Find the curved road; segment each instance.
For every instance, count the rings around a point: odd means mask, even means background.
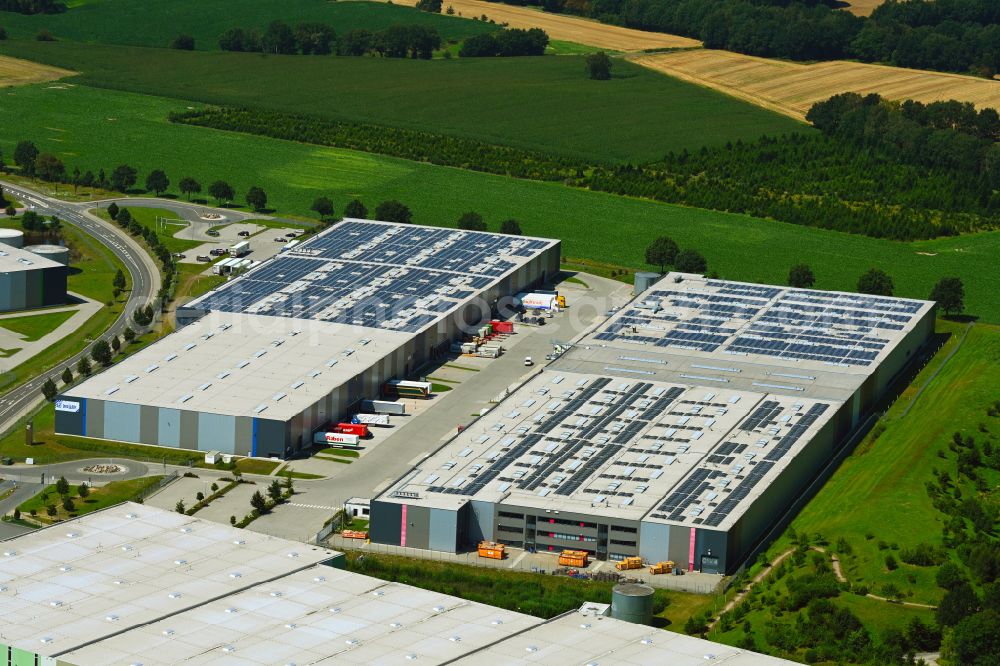
[[[70,203],[42,195],[34,191],[12,183],[0,181],[4,191],[40,214],[58,216],[61,220],[78,228],[107,247],[120,259],[131,276],[132,288],[122,313],[105,334],[120,334],[132,320],[132,313],[139,307],[151,302],[159,290],[161,282],[158,267],[144,249],[125,232],[86,211],[95,206],[91,203]],[[42,399],[41,388],[48,375],[48,374],[30,378],[0,396],[0,431],[5,430]],[[89,348],[59,362],[58,366],[75,366],[80,359],[89,353]]]

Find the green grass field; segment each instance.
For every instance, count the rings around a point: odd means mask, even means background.
[[[201,244],[200,242],[174,238],[173,235],[184,228],[185,224],[158,224],[158,217],[170,221],[182,222],[175,213],[168,210],[155,208],[131,207],[129,212],[138,224],[151,229],[157,233],[162,242],[171,253],[182,253]],[[90,211],[106,220],[111,221],[105,209],[95,209]]]
[[[0,132],[0,148],[10,155],[17,140],[31,137],[43,151],[54,151],[70,164],[96,170],[127,162],[138,168],[142,179],[150,169],[164,168],[173,182],[188,174],[205,183],[223,177],[242,192],[255,183],[263,186],[279,214],[310,215],[309,207],[317,195],[330,195],[339,211],[351,197],[361,197],[372,210],[379,201],[398,198],[413,209],[415,223],[452,227],[464,211],[480,210],[493,230],[505,218],[517,218],[526,234],[562,238],[563,255],[643,269],[643,250],[657,235],[672,235],[682,247],[695,247],[707,257],[710,269],[727,278],[776,284],[785,283],[789,267],[801,261],[810,264],[817,277],[816,288],[854,290],[859,275],[873,266],[884,267],[894,277],[897,295],[925,298],[938,278],[955,274],[965,281],[967,310],[988,322],[1000,322],[1000,291],[995,288],[996,257],[1000,255],[1000,231],[909,243],[901,243],[747,217],[573,189],[560,184],[525,181],[355,152],[171,124],[164,119],[169,111],[184,107],[181,101],[82,87],[54,87],[44,84],[7,90],[0,98],[0,112],[6,120]]]
[[[73,309],[64,311],[13,317],[0,319],[0,327],[25,336],[25,341],[34,341],[39,339],[57,328],[76,313]]]
[[[48,486],[37,495],[18,506],[23,516],[28,516],[33,509],[36,513],[35,519],[45,523],[59,522],[106,508],[113,505],[132,500],[145,490],[161,481],[162,476],[150,476],[136,479],[110,482],[103,486],[91,489],[86,499],[78,496],[79,486],[71,485],[69,494],[75,506],[74,511],[70,512],[63,509],[61,497],[55,492],[55,485]],[[45,508],[49,505],[54,505],[57,511],[55,516],[48,516]]]
[[[883,547],[894,543],[901,549],[924,543],[941,545],[941,529],[947,516],[934,508],[925,488],[934,468],[954,471],[954,454],[947,449],[953,432],[959,431],[984,442],[991,437],[977,429],[981,422],[992,431],[1000,431],[1000,425],[986,416],[986,408],[997,399],[1000,382],[1000,328],[976,324],[959,349],[919,397],[905,418],[901,416],[919,387],[943,359],[951,347],[942,350],[884,417],[885,430],[877,439],[864,441],[792,523],[794,530],[821,534],[832,543],[843,536],[852,547],[852,554],[841,558],[848,580],[868,585],[874,592],[885,582],[892,582],[905,592],[913,592],[906,600],[936,605],[943,593],[934,582],[935,567],[919,567],[900,562],[897,570],[888,572],[883,561],[891,551],[899,561],[899,552]],[[939,326],[952,334],[948,345],[956,345],[961,335],[961,326],[939,322]],[[976,493],[972,484],[963,484],[967,493]],[[996,472],[989,487],[996,488]],[[781,542],[769,552],[778,552]]]
[[[325,0],[287,0],[277,3],[272,0],[175,0],[165,1],[105,0],[88,0],[72,4],[70,12],[53,15],[23,15],[12,12],[4,12],[2,24],[11,36],[33,39],[40,29],[48,29],[57,39],[92,43],[136,45],[166,48],[176,35],[187,34],[195,38],[197,49],[218,50],[218,38],[226,29],[236,26],[264,30],[271,21],[280,19],[293,26],[300,22],[323,22],[333,26],[338,35],[356,28],[379,30],[394,24],[420,24],[434,26],[444,39],[461,39],[467,36],[496,30],[498,26],[452,17],[421,12],[411,7],[372,2],[329,2]]]
[[[812,131],[806,125],[705,88],[683,82],[623,61],[615,61],[615,79],[603,82],[588,80],[583,56],[457,59],[428,61],[381,58],[266,56],[256,54],[183,52],[168,50],[9,40],[0,44],[0,52],[84,72],[70,82],[208,103],[260,107],[329,118],[359,121],[469,138],[598,161],[646,162],[660,159],[669,152],[755,139],[765,134]]]

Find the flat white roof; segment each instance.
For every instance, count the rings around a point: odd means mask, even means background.
[[[572,612],[551,621],[318,564],[336,553],[142,505],[123,504],[0,543],[0,633],[5,644],[78,666],[132,664],[159,665],[176,664],[209,665],[470,663],[484,658],[499,663],[558,663],[671,664],[686,666],[713,660],[743,666],[789,663],[778,659],[640,625]]]
[[[280,539],[134,503],[127,503],[33,532],[0,543],[0,629],[5,643],[51,657],[114,634],[198,607],[210,601],[335,557],[337,552]]]
[[[0,243],[0,273],[11,273],[62,266],[62,264],[21,248],[17,248]]]
[[[640,378],[587,375],[546,369],[424,461],[379,497],[384,501],[456,509],[472,499],[550,510],[678,523],[725,529],[732,525],[747,507],[832,416],[840,404],[715,387],[663,383]],[[723,502],[755,470],[760,477],[737,505]]]
[[[651,627],[626,622],[608,617],[599,617],[573,611],[456,661],[460,665],[489,664],[520,665],[583,664],[625,666],[701,666],[716,664],[731,666],[768,666],[795,663],[786,660]]]
[[[115,402],[281,420],[289,419],[326,396],[349,379],[364,372],[409,339],[409,334],[334,323],[212,311],[198,321],[182,328],[65,392],[65,398],[88,398]]]

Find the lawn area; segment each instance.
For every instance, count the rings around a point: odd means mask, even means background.
[[[814,131],[807,125],[711,90],[663,75],[625,61],[615,61],[613,80],[600,82],[587,78],[584,56],[493,58],[456,58],[430,61],[386,58],[272,56],[220,52],[210,53],[79,44],[10,40],[0,43],[0,52],[84,72],[67,82],[215,104],[255,107],[425,131],[571,156],[592,161],[647,162],[660,159],[668,153],[755,139],[765,134]]]
[[[19,508],[23,518],[31,517],[45,525],[73,518],[117,504],[134,499],[147,489],[157,484],[162,480],[163,476],[150,476],[136,479],[110,482],[103,486],[91,488],[85,498],[79,496],[79,486],[71,485],[68,495],[73,503],[74,511],[68,511],[64,508],[61,497],[56,491],[56,485],[49,485],[37,495],[21,504]],[[55,515],[49,515],[47,509],[50,505],[55,508]],[[32,510],[35,514],[31,515]]]
[[[182,253],[201,244],[200,242],[174,238],[174,234],[186,227],[187,223],[172,212],[164,209],[139,207],[130,207],[129,212],[137,223],[156,232],[161,241],[171,253]],[[94,209],[90,212],[110,222],[111,218],[107,213],[106,209]],[[162,218],[164,222],[158,223],[158,218]]]
[[[56,329],[75,314],[75,310],[67,310],[63,311],[6,318],[0,319],[0,327],[25,336],[25,341],[35,341]]]
[[[948,448],[954,432],[961,432],[983,442],[996,439],[1000,424],[986,416],[986,409],[997,400],[1000,383],[1000,328],[975,324],[956,354],[945,364],[905,417],[901,416],[915,391],[911,387],[881,421],[886,428],[878,437],[869,436],[843,464],[794,521],[791,527],[800,532],[819,533],[832,544],[843,536],[853,552],[841,557],[845,575],[853,583],[866,584],[873,592],[889,581],[908,594],[905,600],[936,605],[944,592],[935,585],[936,567],[918,567],[900,561],[896,570],[888,571],[883,561],[890,553],[899,561],[899,551],[923,543],[942,545],[942,526],[949,517],[935,509],[925,487],[934,469],[949,470],[954,477],[954,454]],[[962,335],[961,326],[940,322],[938,326],[953,334],[947,345],[911,385],[920,387]],[[965,481],[962,488],[966,494],[977,495],[974,485]],[[997,488],[995,472],[988,487]],[[887,618],[896,610],[884,610]],[[771,548],[772,553],[780,549],[780,545]],[[981,422],[988,432],[978,429]]]
[[[322,475],[301,472],[297,472],[292,470],[283,470],[276,473],[276,476],[295,479],[310,480],[326,478]]]
[[[187,174],[204,183],[223,177],[241,192],[253,184],[262,185],[279,213],[310,215],[308,208],[318,195],[330,196],[339,211],[353,197],[361,197],[372,210],[379,201],[396,198],[411,207],[415,223],[452,227],[464,211],[480,210],[493,230],[505,218],[519,219],[525,234],[561,238],[563,255],[643,271],[643,249],[659,234],[672,236],[682,247],[695,247],[707,257],[709,268],[725,278],[775,284],[785,283],[789,267],[801,261],[810,265],[817,278],[816,288],[854,290],[859,276],[873,266],[885,267],[894,279],[897,295],[925,299],[940,276],[960,276],[965,284],[967,310],[990,322],[1000,322],[1000,290],[995,288],[996,257],[1000,255],[1000,231],[908,243],[901,243],[735,215],[568,188],[560,184],[520,180],[344,150],[326,148],[167,123],[165,116],[183,105],[175,100],[81,87],[54,89],[39,85],[13,89],[0,98],[0,110],[6,121],[0,132],[0,148],[10,155],[17,140],[31,136],[43,151],[53,151],[73,165],[96,170],[125,162],[138,168],[141,178],[153,168],[164,168],[174,183]],[[195,159],[192,155],[212,155],[212,160]]]
[[[496,30],[496,26],[443,15],[418,11],[414,8],[384,3],[350,2],[325,2],[321,0],[283,0],[280,4],[269,0],[172,0],[168,2],[153,2],[138,0],[87,0],[73,3],[69,12],[52,15],[23,15],[12,12],[4,12],[3,25],[11,36],[33,39],[40,29],[48,29],[57,39],[92,43],[123,44],[166,48],[177,35],[186,34],[195,38],[197,49],[218,50],[218,37],[229,27],[255,28],[263,31],[272,20],[280,19],[293,26],[300,22],[323,22],[333,26],[338,36],[354,28],[378,30],[394,24],[417,24],[434,26],[444,39],[459,39],[475,34]]]

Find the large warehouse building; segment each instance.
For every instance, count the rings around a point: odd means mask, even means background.
[[[311,443],[313,432],[351,412],[362,399],[376,398],[386,380],[408,376],[428,360],[446,351],[459,334],[490,316],[499,299],[552,279],[559,270],[559,241],[347,219],[177,311],[178,322],[187,326],[60,395],[56,403],[57,433],[253,456],[286,456]]]
[[[65,304],[67,299],[67,265],[28,250],[0,242],[0,312],[21,310]]]
[[[462,551],[483,539],[539,551],[586,550],[600,560],[639,555],[650,562],[672,560],[688,570],[729,573],[748,557],[858,428],[864,416],[933,333],[935,308],[932,302],[735,283],[671,273],[387,489],[371,503],[372,540],[381,543],[443,551]]]
[[[16,666],[204,665],[221,666],[319,664],[540,664],[573,663],[692,666],[714,662],[735,666],[776,666],[792,662],[604,616],[572,612],[547,620],[336,568],[344,557],[339,553],[137,504],[123,504],[2,542],[0,550],[0,663]]]

